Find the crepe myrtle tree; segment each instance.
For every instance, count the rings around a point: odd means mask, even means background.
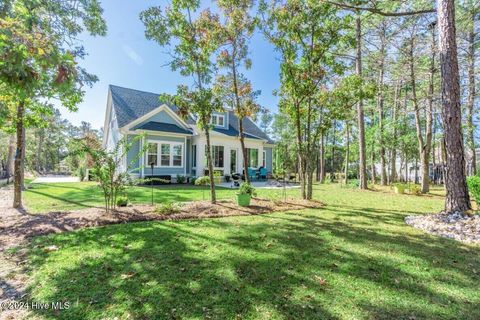
[[[77,152],[86,154],[91,158],[93,165],[91,171],[93,178],[98,182],[104,197],[105,212],[108,213],[116,209],[118,196],[126,196],[125,192],[128,185],[133,183],[130,176],[129,172],[135,169],[140,169],[135,167],[142,155],[147,151],[148,145],[144,146],[129,163],[126,164],[126,168],[122,168],[125,158],[134,145],[144,138],[144,135],[138,135],[131,138],[126,136],[119,140],[111,150],[104,149],[99,146],[93,146],[83,139],[77,140],[79,147]]]
[[[183,85],[178,87],[176,96],[164,97],[175,103],[179,108],[179,114],[185,117],[192,113],[196,118],[199,126],[206,136],[207,146],[206,154],[210,181],[211,202],[215,203],[216,199],[211,150],[210,133],[211,126],[210,124],[212,113],[222,108],[212,89],[211,84],[215,71],[213,57],[218,48],[220,41],[219,32],[219,17],[208,9],[200,10],[200,2],[195,0],[174,0],[166,7],[157,6],[149,8],[140,14],[140,20],[145,24],[145,34],[148,39],[156,41],[160,46],[169,48],[169,53],[172,58],[169,65],[173,71],[178,70],[182,76],[193,77],[193,85],[189,87]]]
[[[0,123],[1,129],[12,127],[16,130],[16,148],[14,166],[14,196],[13,207],[22,209],[22,200],[21,196],[23,183],[25,154],[25,126],[41,123],[43,114],[52,112],[49,101],[56,98],[70,111],[76,111],[77,106],[82,100],[84,94],[83,85],[90,85],[98,79],[78,66],[77,61],[85,56],[84,48],[75,41],[75,36],[86,30],[90,35],[106,35],[106,25],[102,17],[102,10],[97,0],[74,1],[68,0],[20,1],[8,1],[2,5],[0,17],[0,85],[2,89],[3,101],[8,101],[8,107],[2,109],[3,119]]]

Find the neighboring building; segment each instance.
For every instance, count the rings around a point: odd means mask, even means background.
[[[206,138],[204,133],[197,127],[196,122],[191,115],[185,121],[177,113],[179,108],[161,102],[158,94],[146,92],[110,85],[109,89],[104,127],[103,147],[112,150],[119,140],[124,137],[131,138],[140,134],[146,135],[132,146],[125,158],[121,171],[129,170],[130,174],[136,177],[147,177],[153,174],[149,163],[154,163],[153,176],[171,177],[175,179],[177,175],[189,177],[195,177],[205,175],[207,167],[205,154],[206,150]],[[232,110],[226,110],[222,112],[215,112],[211,119],[214,127],[210,132],[214,170],[222,175],[243,172],[243,158],[238,129],[238,119]],[[249,118],[244,119],[245,142],[249,158],[249,167],[264,167],[271,173],[274,142]],[[146,154],[138,157],[139,152],[144,149],[144,145],[148,145]]]

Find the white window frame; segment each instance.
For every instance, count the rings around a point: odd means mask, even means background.
[[[183,168],[184,166],[184,159],[185,157],[184,152],[185,144],[182,142],[165,141],[153,140],[147,140],[147,144],[150,143],[157,144],[157,154],[156,165],[153,167],[160,168]],[[165,144],[170,146],[169,160],[169,164],[168,166],[164,165],[161,164],[161,144]],[[180,146],[181,148],[181,165],[179,166],[174,166],[173,163],[173,147],[175,146]],[[148,164],[148,150],[147,150],[145,159]]]
[[[266,168],[266,152],[264,149],[263,152],[262,157],[263,155],[262,163],[262,167]]]
[[[225,125],[225,116],[220,114],[212,114],[210,121],[210,124],[212,124],[216,126],[224,127]],[[222,124],[219,124],[219,119],[222,118]],[[215,122],[214,120],[215,118]]]

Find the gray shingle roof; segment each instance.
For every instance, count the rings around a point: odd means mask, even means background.
[[[174,112],[178,113],[178,108],[173,105],[169,105],[160,101],[160,95],[153,93],[111,85],[110,84],[109,89],[111,93],[112,101],[119,127],[122,127],[143,116],[164,104],[168,105]],[[266,140],[270,143],[274,143],[250,118],[244,118],[244,129],[246,137],[251,138],[257,138]],[[234,112],[230,110],[228,111],[229,121],[229,130],[215,129],[213,130],[230,136],[238,136],[238,119]],[[195,124],[195,120],[190,117],[185,121],[189,124]],[[154,122],[150,122],[145,125],[155,126]],[[167,128],[171,130],[177,130],[173,128]]]
[[[274,141],[272,140],[249,118],[244,118],[243,124],[244,130],[244,132],[248,134],[249,135],[257,137],[268,141],[268,143],[274,143]],[[232,110],[228,111],[229,115],[229,123],[232,128],[238,132],[238,118]]]
[[[139,129],[155,131],[168,132],[175,133],[179,133],[183,134],[192,135],[192,131],[186,130],[174,124],[150,121],[135,128],[135,129]]]
[[[165,103],[160,101],[160,95],[158,94],[110,85],[109,87],[112,97],[112,101],[116,115],[119,127],[122,127],[159,107]],[[178,108],[175,106],[168,105],[174,112],[178,112]],[[188,119],[187,123],[193,124],[194,123],[193,119]]]

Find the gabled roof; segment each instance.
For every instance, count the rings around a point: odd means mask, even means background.
[[[249,118],[244,118],[243,123],[244,132],[247,136],[248,137],[256,137],[260,139],[267,140],[268,142],[269,143],[274,144],[274,141],[264,132]],[[232,128],[237,131],[237,136],[239,131],[238,124],[238,118],[233,111],[229,110],[228,112],[229,116],[229,123]]]
[[[155,131],[167,132],[172,133],[178,133],[183,134],[192,135],[192,131],[186,130],[174,124],[158,122],[151,121],[134,128],[137,129]]]
[[[109,89],[111,93],[112,102],[118,123],[118,127],[121,128],[144,116],[163,105],[171,109],[173,112],[178,114],[178,108],[161,101],[159,94],[121,87],[110,84]],[[245,137],[253,139],[265,140],[269,143],[275,143],[249,118],[245,118],[243,122]],[[138,129],[162,131],[180,133],[191,134],[193,133],[174,125],[169,125],[165,123],[155,122],[151,121],[137,128]],[[232,110],[227,110],[229,127],[228,129],[215,128],[214,131],[229,136],[239,136],[238,119]],[[190,125],[196,125],[195,121],[190,115],[185,122]]]
[[[158,94],[110,85],[109,88],[111,93],[112,101],[118,123],[119,128],[121,128],[135,120],[154,110],[155,109],[164,104],[168,106],[173,112],[177,113],[179,109],[175,106],[166,104],[165,102],[160,101],[160,95]],[[190,124],[196,123],[189,117],[186,122]]]

